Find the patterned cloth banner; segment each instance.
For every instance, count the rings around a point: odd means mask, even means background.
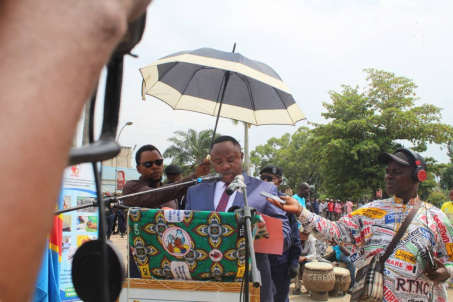
[[[129,213],[129,238],[131,250],[135,261],[141,273],[142,278],[186,280],[212,280],[226,282],[241,282],[245,269],[245,223],[242,215],[235,213],[200,211],[131,209]],[[262,228],[262,219],[260,215],[254,215],[254,232],[258,221]],[[262,233],[266,233],[260,229]]]

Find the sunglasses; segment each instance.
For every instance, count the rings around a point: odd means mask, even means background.
[[[269,175],[263,175],[259,177],[261,178],[260,179],[264,181],[273,182],[277,181],[278,179],[275,178]]]
[[[162,159],[157,159],[159,160],[152,161],[148,161],[140,163],[142,165],[147,168],[150,168],[154,165],[152,164],[156,164],[156,166],[162,166],[164,160]]]

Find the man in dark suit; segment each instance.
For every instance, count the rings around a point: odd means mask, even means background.
[[[296,277],[298,273],[299,258],[302,250],[297,219],[294,214],[287,214],[288,221],[292,231],[292,245],[288,250],[284,251],[282,255],[274,255],[268,254],[271,268],[271,273],[272,279],[276,287],[277,292],[274,296],[274,302],[289,302],[289,291],[291,279]],[[283,169],[274,165],[266,165],[260,172],[260,179],[266,182],[273,183],[278,189],[283,181]],[[279,191],[277,196],[287,196]]]
[[[222,136],[214,140],[210,155],[215,171],[223,175],[222,181],[215,183],[203,183],[188,189],[186,197],[186,210],[194,210],[224,212],[233,206],[243,207],[243,194],[237,191],[230,196],[226,195],[226,189],[237,175],[244,175],[244,182],[247,186],[247,193],[249,205],[254,208],[260,213],[277,218],[282,220],[283,233],[284,237],[283,244],[283,250],[288,249],[291,245],[292,241],[291,230],[288,221],[284,212],[280,209],[268,202],[260,193],[262,190],[277,196],[277,189],[275,185],[248,176],[242,169],[243,154],[241,151],[241,147],[237,140],[229,136]],[[261,274],[262,284],[260,291],[260,301],[264,302],[273,301],[273,296],[276,292],[271,276],[270,266],[267,254],[256,253],[257,266]]]

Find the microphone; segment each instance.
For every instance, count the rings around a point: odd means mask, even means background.
[[[236,213],[242,213],[243,208],[242,208],[238,206],[231,206],[228,210],[227,212]]]
[[[215,174],[211,174],[203,176],[202,176],[196,179],[197,183],[205,182],[216,181],[220,181],[223,177],[223,175],[219,173],[213,173]]]
[[[243,175],[237,175],[234,179],[230,184],[226,190],[226,194],[229,196],[230,196],[237,190],[245,186],[244,182],[244,178]]]

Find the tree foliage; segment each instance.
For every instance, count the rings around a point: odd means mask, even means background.
[[[449,190],[453,189],[453,165],[451,165],[443,170],[440,183],[441,188],[445,190]]]
[[[173,144],[164,151],[163,156],[172,158],[172,163],[184,167],[186,166],[192,169],[203,162],[203,161],[209,153],[210,146],[212,138],[213,130],[211,129],[203,130],[198,133],[192,129],[188,129],[188,132],[178,131],[173,132],[176,135],[167,140]],[[215,138],[222,136],[217,132]]]
[[[378,189],[382,187],[385,198],[384,167],[376,161],[380,152],[393,152],[397,147],[412,146],[418,152],[426,151],[428,144],[448,145],[449,155],[453,154],[453,127],[441,123],[441,108],[427,104],[419,104],[415,91],[417,87],[411,79],[396,76],[392,73],[367,68],[367,85],[364,89],[343,85],[341,92],[329,91],[332,103],[322,103],[327,111],[321,114],[327,120],[327,124],[314,124],[313,131],[303,126],[293,135],[286,134],[279,138],[271,138],[266,145],[258,146],[252,153],[252,161],[258,168],[271,163],[282,167],[292,187],[299,182],[308,180],[320,190],[320,194],[343,199],[348,198],[361,199],[365,196],[372,198]],[[451,175],[451,183],[444,171],[444,166],[436,165],[434,159],[427,159],[428,180],[420,185],[421,198],[428,198],[437,184],[435,179],[442,174],[442,180],[449,183],[443,186],[453,185],[453,167]]]
[[[425,151],[427,143],[447,144],[453,135],[453,128],[440,122],[441,117],[440,113],[441,109],[432,105],[424,104],[416,106],[417,97],[414,91],[417,87],[413,81],[404,77],[397,77],[392,73],[370,69],[366,69],[368,85],[362,92],[358,88],[344,85],[341,92],[329,91],[332,102],[323,104],[328,111],[322,114],[329,122],[325,124],[316,124],[314,129],[312,147],[317,150],[323,177],[323,187],[328,193],[343,197],[360,197],[366,189],[370,188],[374,191],[381,187],[385,194],[384,177],[384,167],[377,162],[376,158],[380,152],[391,152],[402,145],[402,141],[407,141],[414,145],[417,151]],[[423,185],[426,195],[435,185],[435,178]]]
[[[257,176],[262,168],[270,164],[276,165],[282,168],[284,172],[284,176],[287,181],[287,185],[294,190],[301,182],[307,181],[313,184],[317,182],[317,164],[313,157],[313,153],[309,146],[309,142],[311,139],[311,130],[306,127],[300,127],[293,135],[285,134],[280,138],[272,138],[268,140],[267,144],[258,146],[251,153],[251,161],[256,169],[254,174]]]
[[[434,191],[430,193],[430,194],[426,200],[432,204],[440,209],[444,203],[448,200],[447,194],[446,193],[439,190],[434,190]]]

